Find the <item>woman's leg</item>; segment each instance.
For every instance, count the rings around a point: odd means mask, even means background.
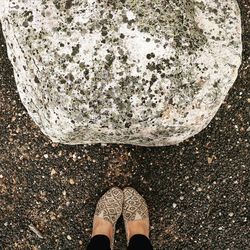
[[[123,215],[128,243],[128,250],[151,250],[153,249],[149,239],[150,228],[148,207],[145,200],[135,189],[128,187],[123,190],[124,198]]]
[[[97,204],[94,216],[93,222],[92,237],[90,242],[88,246],[87,245],[87,250],[113,250],[114,237],[115,227],[116,223],[122,212],[123,198],[123,192],[121,189],[114,187],[105,193],[99,200]]]
[[[153,248],[149,239],[149,238],[144,235],[138,234],[135,235],[130,238],[128,249],[129,250],[153,250]]]
[[[105,235],[97,235],[93,237],[92,237],[90,242],[88,246],[87,245],[87,250],[111,250],[110,245],[110,241],[109,237],[108,237]]]

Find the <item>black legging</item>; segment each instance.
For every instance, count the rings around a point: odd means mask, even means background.
[[[153,248],[151,244],[149,239],[146,236],[137,234],[139,235],[136,235],[132,236],[129,242],[128,250],[153,250]],[[110,241],[108,237],[104,235],[95,235],[91,240],[87,248],[87,250],[110,250]]]

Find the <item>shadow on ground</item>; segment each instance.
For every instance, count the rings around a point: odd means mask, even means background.
[[[175,249],[249,249],[249,209],[250,123],[249,63],[250,53],[250,3],[246,0],[240,0],[244,33],[244,58],[238,79],[218,113],[209,126],[195,137],[177,146],[151,148],[127,145],[87,145],[69,146],[54,144],[44,136],[29,117],[18,96],[11,65],[7,58],[5,43],[1,31],[0,40],[0,201],[0,249],[64,249],[84,249],[90,237],[92,218],[97,200],[109,187],[116,185],[121,187],[133,186],[147,199],[150,208],[151,222],[151,236],[155,250]],[[125,249],[126,243],[122,220],[117,224],[116,249]],[[35,227],[41,235],[32,231],[30,226]]]

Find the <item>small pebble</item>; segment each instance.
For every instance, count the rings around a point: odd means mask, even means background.
[[[53,215],[51,215],[50,218],[52,220],[56,220],[56,217]]]
[[[51,173],[51,175],[55,175],[57,173],[54,168],[53,170],[52,168]]]
[[[69,182],[72,186],[73,185],[75,184],[74,180],[71,178],[70,177]]]
[[[67,239],[69,240],[73,240],[72,239],[70,235],[67,235]]]

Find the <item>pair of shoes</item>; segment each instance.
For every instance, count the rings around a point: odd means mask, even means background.
[[[114,243],[115,226],[117,221],[122,213],[123,217],[126,231],[127,241],[129,243],[128,224],[130,222],[134,222],[139,220],[143,220],[149,233],[149,217],[148,208],[146,202],[142,196],[134,189],[130,187],[128,187],[123,190],[117,187],[113,187],[102,196],[98,202],[96,208],[93,226],[94,228],[95,221],[95,217],[101,218],[111,223],[113,228],[113,236],[111,239],[111,249],[113,249]]]

